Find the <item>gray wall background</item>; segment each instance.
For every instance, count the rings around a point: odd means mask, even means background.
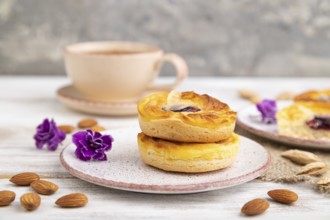
[[[325,0],[0,0],[0,74],[41,75],[65,75],[64,71],[61,48],[65,45],[80,41],[101,40],[124,40],[148,42],[163,47],[165,51],[178,53],[186,59],[189,65],[191,75],[228,76],[330,76],[330,0]]]

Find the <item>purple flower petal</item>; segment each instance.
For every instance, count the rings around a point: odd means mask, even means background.
[[[86,135],[86,132],[84,131],[78,131],[80,132],[76,132],[72,137],[72,140],[74,144],[78,147],[82,147],[86,145],[87,143],[85,139]]]
[[[36,148],[38,149],[42,149],[43,145],[47,142],[43,141],[41,141],[35,138],[36,140]]]
[[[103,135],[102,138],[103,142],[108,145],[111,145],[113,141],[113,137],[109,135]]]
[[[46,117],[41,124],[37,126],[36,133],[34,137],[36,144],[36,148],[41,149],[46,144],[48,149],[53,151],[57,149],[58,145],[65,139],[66,135],[64,132],[58,129],[54,120],[49,121]]]
[[[96,153],[91,149],[85,148],[81,148],[81,152],[84,156],[89,158],[95,156]]]
[[[93,159],[95,160],[106,161],[107,159],[107,157],[105,153],[98,153],[94,155]]]
[[[101,138],[102,136],[103,135],[99,132],[95,132],[94,137],[95,138]]]
[[[83,140],[79,140],[80,145],[76,147],[81,148],[89,148],[90,146],[88,142],[86,140],[82,139]]]
[[[269,124],[275,123],[276,121],[276,114],[277,110],[276,101],[272,100],[270,100],[266,99],[258,103],[257,104],[256,106],[258,111],[261,113],[262,119],[263,122]]]
[[[94,139],[93,136],[93,134],[89,133],[88,132],[85,138],[86,142],[88,143],[92,143]]]
[[[86,157],[82,152],[82,148],[77,148],[75,151],[75,153],[76,157],[80,159],[80,160],[87,161],[91,159],[91,157]]]
[[[107,155],[106,157],[105,151],[106,151],[110,150],[112,145],[113,139],[110,135],[102,135],[102,134],[98,132],[94,132],[90,130],[85,130],[87,131],[82,131],[75,133],[72,137],[73,143],[76,145],[75,156],[81,160],[86,161],[93,159],[94,160],[98,160],[103,161],[107,160]]]
[[[106,151],[111,150],[112,147],[113,137],[109,135],[104,135],[102,138],[104,145],[104,150]]]
[[[47,146],[47,149],[51,151],[55,151],[57,149],[58,145],[58,140],[56,139],[52,139],[54,140],[50,140]]]

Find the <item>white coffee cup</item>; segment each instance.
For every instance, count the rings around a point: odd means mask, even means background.
[[[133,42],[113,42],[87,42],[74,44],[65,47],[64,52],[66,72],[71,79],[76,90],[88,98],[93,100],[119,102],[136,101],[146,92],[152,90],[171,90],[185,79],[188,73],[188,68],[186,62],[179,56],[175,54],[164,54],[163,50],[158,47],[146,44]],[[158,74],[162,64],[165,60],[171,63],[175,66],[177,76],[175,81],[171,84],[161,85],[155,85],[154,81]]]

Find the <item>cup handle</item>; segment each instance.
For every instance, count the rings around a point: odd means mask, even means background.
[[[176,70],[176,78],[175,82],[168,84],[153,84],[148,87],[148,90],[163,90],[168,91],[172,90],[178,85],[187,77],[188,73],[188,67],[184,59],[180,56],[176,54],[170,53],[169,54],[165,54],[157,65],[157,69],[159,70],[164,62],[169,62],[173,64]]]

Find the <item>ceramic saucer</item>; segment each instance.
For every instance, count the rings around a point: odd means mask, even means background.
[[[259,144],[245,137],[240,136],[241,144],[240,149],[235,162],[231,167],[217,171],[202,173],[188,174],[171,172],[167,172],[154,168],[143,163],[140,157],[137,144],[137,134],[141,131],[139,127],[125,127],[127,128],[114,129],[101,132],[105,134],[111,134],[114,138],[112,150],[107,153],[108,161],[82,161],[77,158],[74,153],[76,146],[72,143],[67,146],[62,152],[60,156],[61,165],[71,174],[85,181],[106,187],[129,191],[160,194],[180,194],[201,192],[215,190],[235,186],[252,180],[256,178],[266,171],[270,164],[270,156],[266,150]]]
[[[88,99],[81,94],[71,85],[67,85],[57,90],[57,96],[60,102],[61,102],[68,107],[77,111],[92,114],[108,116],[122,116],[137,115],[137,101],[133,102],[107,102],[92,100]]]

